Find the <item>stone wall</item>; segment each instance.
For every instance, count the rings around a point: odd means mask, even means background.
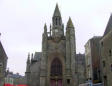
[[[86,75],[85,71],[86,73],[85,68],[85,54],[79,54],[81,53],[77,54],[76,53],[76,58],[77,64],[78,68],[77,66],[78,70],[77,68],[78,72],[77,71],[78,75],[78,84],[80,84],[85,83],[86,79],[85,75],[86,77]]]
[[[6,68],[7,64],[7,59],[8,59],[4,49],[0,40],[0,86],[3,86],[5,75]]]
[[[101,36],[95,36],[89,40],[86,44],[85,47],[85,51],[86,65],[86,70],[87,80],[92,80],[93,83],[100,83],[101,81],[101,76],[100,61],[100,43],[99,43],[101,39]]]
[[[104,81],[104,86],[112,86],[112,29],[110,32],[103,37],[100,43],[101,43],[101,58],[102,72],[103,72],[102,75],[103,83]]]

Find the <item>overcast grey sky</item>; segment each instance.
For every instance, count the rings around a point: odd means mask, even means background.
[[[43,28],[45,21],[47,24],[48,28],[49,28],[52,18],[53,13],[55,8],[56,3],[58,3],[61,13],[63,22],[65,26],[70,15],[71,17],[75,27],[76,33],[77,53],[82,52],[80,53],[84,53],[84,45],[87,41],[89,39],[94,36],[99,36],[103,35],[104,31],[110,15],[112,11],[112,0],[0,0],[0,31],[2,34],[0,38],[1,41],[4,47],[8,57],[8,66],[12,72],[13,71],[14,73],[18,72],[23,75],[26,69],[26,61],[28,52],[42,51],[41,50],[41,44]]]

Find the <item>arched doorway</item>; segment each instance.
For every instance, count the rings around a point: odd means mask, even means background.
[[[62,86],[62,65],[61,61],[57,58],[56,58],[52,61],[51,65],[50,78],[50,86]]]

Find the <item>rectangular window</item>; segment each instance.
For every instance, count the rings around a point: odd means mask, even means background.
[[[103,47],[103,42],[101,42],[101,46]]]

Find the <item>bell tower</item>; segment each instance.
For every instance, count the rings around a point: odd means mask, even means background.
[[[55,37],[60,37],[64,36],[64,28],[63,27],[61,15],[58,7],[58,5],[57,3],[55,9],[52,19],[52,35],[55,39]]]

